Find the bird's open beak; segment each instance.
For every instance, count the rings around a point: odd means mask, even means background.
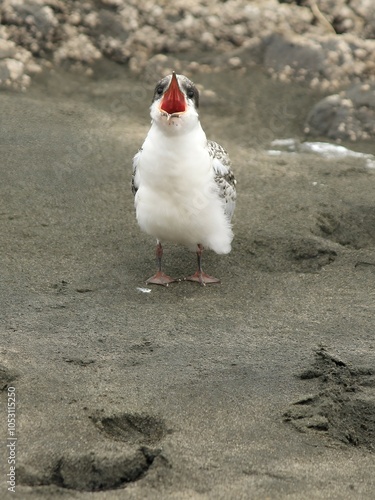
[[[175,72],[173,72],[171,81],[169,86],[164,95],[160,106],[160,110],[170,115],[182,113],[186,111],[186,101],[185,96],[180,89],[177,78]]]

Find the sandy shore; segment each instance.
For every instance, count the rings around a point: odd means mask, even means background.
[[[348,1],[291,2],[230,0],[226,2],[180,1],[158,5],[148,0],[107,0],[81,2],[53,0],[4,0],[0,6],[0,331],[2,474],[1,498],[200,499],[374,499],[375,399],[374,283],[375,271],[374,146],[375,128],[375,71],[374,8],[369,0]],[[143,281],[154,272],[154,242],[140,231],[135,221],[130,182],[132,159],[150,127],[148,108],[156,80],[173,69],[187,74],[200,86],[202,124],[209,138],[218,141],[229,151],[238,183],[238,204],[234,220],[235,239],[230,256],[218,256],[208,252],[204,257],[205,270],[222,279],[222,285],[203,288],[185,281],[167,288],[146,286]],[[195,255],[178,246],[165,246],[165,268],[170,275],[183,278],[195,269]],[[350,153],[338,147],[304,143],[306,139],[335,141],[356,151]]]
[[[375,234],[374,171],[355,158],[332,160],[305,153],[267,155],[271,139],[290,137],[301,139],[305,116],[317,97],[306,89],[274,82],[260,71],[201,75],[198,82],[216,93],[216,100],[202,99],[201,120],[209,137],[222,143],[230,152],[238,182],[239,199],[234,224],[235,237],[232,254],[224,257],[206,253],[206,270],[222,278],[222,285],[203,288],[187,282],[143,292],[144,280],[154,270],[154,242],[140,232],[135,221],[130,186],[131,159],[148,131],[151,86],[142,86],[125,69],[110,64],[90,78],[61,73],[39,76],[26,94],[1,92],[0,224],[1,278],[0,283],[2,408],[0,422],[2,441],[2,498],[8,497],[4,480],[9,469],[5,456],[7,386],[15,386],[17,447],[16,498],[191,499],[319,499],[334,498],[373,499],[375,484],[373,469],[375,445],[374,320]],[[165,261],[169,273],[183,277],[195,268],[195,256],[181,247],[168,246]],[[374,154],[372,145],[357,146]]]

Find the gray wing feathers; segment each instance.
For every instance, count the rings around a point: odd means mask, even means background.
[[[219,190],[219,194],[225,204],[225,214],[231,219],[234,212],[236,201],[236,180],[231,169],[231,163],[228,155],[224,148],[215,142],[209,140],[207,144],[209,152],[212,159],[212,165],[214,172],[214,178]]]
[[[131,180],[131,187],[133,195],[135,195],[137,191],[139,186],[137,177],[138,177],[137,173],[137,169],[139,162],[140,156],[142,151],[142,147],[134,157],[133,160],[133,168]]]

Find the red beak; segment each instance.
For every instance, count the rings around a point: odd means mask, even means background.
[[[171,81],[169,86],[163,97],[160,109],[166,113],[171,114],[185,112],[186,108],[186,101],[184,95],[180,89],[175,72],[173,72]]]

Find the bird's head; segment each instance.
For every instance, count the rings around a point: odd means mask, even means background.
[[[165,77],[156,84],[153,100],[151,107],[151,117],[154,122],[166,129],[172,133],[176,130],[185,131],[193,127],[199,120],[197,111],[199,104],[199,93],[193,82],[183,75],[177,75],[174,71],[172,74]]]

